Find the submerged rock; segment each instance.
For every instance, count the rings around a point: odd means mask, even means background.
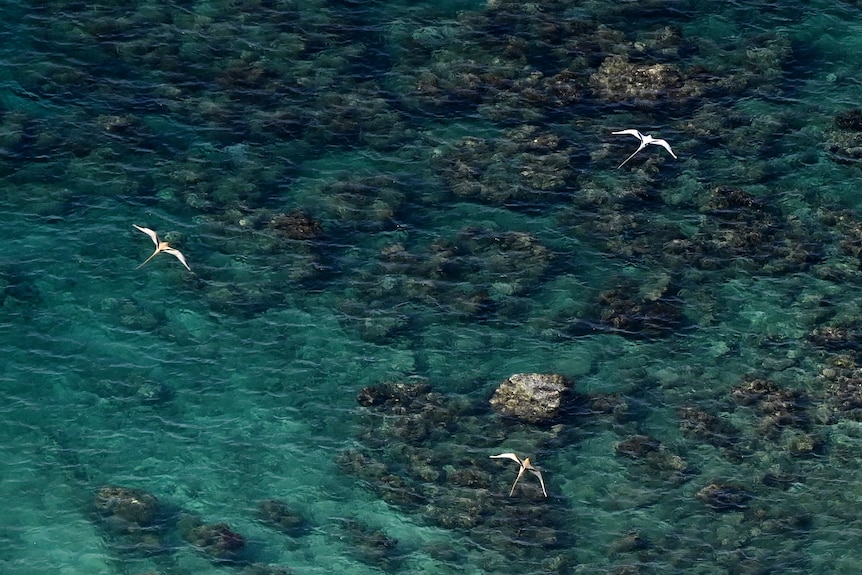
[[[280,213],[272,217],[266,225],[276,233],[292,240],[309,240],[319,238],[323,233],[323,227],[321,223],[301,210],[295,210],[289,213]]]
[[[225,523],[203,524],[199,517],[191,515],[185,515],[177,522],[182,538],[214,560],[231,562],[236,561],[245,545],[245,538],[240,534],[234,531]]]
[[[804,391],[781,389],[772,381],[760,378],[750,378],[732,390],[732,398],[741,405],[755,407],[763,416],[757,427],[758,432],[767,436],[777,436],[785,427],[796,427],[806,431],[811,425],[811,419],[807,408],[810,401]]]
[[[241,571],[240,575],[292,575],[293,571],[289,569],[280,566],[257,563],[247,566]]]
[[[862,160],[862,132],[846,130],[831,129],[826,131],[824,146],[828,155],[834,162],[843,164],[856,163]]]
[[[661,277],[654,282],[640,287],[630,283],[600,293],[593,308],[598,317],[595,321],[585,321],[579,318],[569,322],[566,330],[574,335],[590,333],[597,329],[633,338],[663,337],[671,335],[684,326],[684,317],[682,313],[682,302],[675,288]]]
[[[680,428],[686,436],[703,441],[720,448],[733,448],[739,443],[741,434],[733,425],[724,419],[701,408],[693,406],[683,406],[678,411]]]
[[[414,411],[414,403],[418,404],[420,408],[425,404],[435,401],[436,395],[432,392],[431,387],[427,382],[420,381],[416,382],[386,382],[376,385],[363,387],[357,395],[357,402],[364,407],[372,407],[395,413],[403,413]]]
[[[161,505],[156,497],[140,489],[115,486],[104,486],[97,491],[94,498],[94,506],[99,525],[105,532],[107,543],[114,552],[147,556],[163,553],[166,548],[163,538],[166,518]]]
[[[625,457],[639,463],[644,464],[664,480],[670,479],[678,481],[684,481],[692,475],[693,471],[683,457],[671,452],[658,440],[646,435],[633,435],[622,440],[615,445],[615,451],[618,456]]]
[[[651,548],[653,544],[640,529],[633,529],[612,541],[609,551],[611,555],[623,553],[629,553],[642,551]]]
[[[401,565],[403,560],[397,539],[391,537],[383,531],[375,528],[355,518],[345,518],[340,521],[341,525],[342,538],[349,544],[349,551],[356,559],[372,566],[388,571],[397,570]]]
[[[491,407],[500,414],[533,423],[553,420],[559,417],[571,389],[571,383],[564,376],[556,374],[533,374],[514,374],[502,382],[495,392],[490,401]]]
[[[294,537],[301,536],[307,534],[310,530],[309,521],[294,509],[286,502],[276,499],[266,499],[259,504],[258,509],[258,519],[263,523]]]
[[[854,108],[837,114],[835,115],[834,122],[837,127],[844,130],[857,131],[862,131],[862,109]]]
[[[742,487],[737,485],[717,483],[711,483],[697,492],[696,498],[712,509],[719,512],[736,511],[744,510],[748,508],[748,503],[752,497],[750,493]]]
[[[662,63],[631,63],[625,55],[609,55],[589,79],[594,95],[601,100],[612,102],[626,101],[639,104],[659,102],[674,102],[681,103],[689,99],[700,97],[709,87],[697,78],[686,78],[676,66]]]
[[[160,514],[160,504],[156,497],[140,489],[115,486],[106,486],[99,489],[95,496],[94,503],[97,512],[114,531],[125,533],[132,533],[151,528],[156,524]]]
[[[506,425],[466,397],[450,396],[435,392],[425,381],[387,382],[361,389],[356,399],[363,409],[357,436],[358,447],[341,451],[336,462],[342,471],[358,478],[383,501],[436,527],[459,530],[479,546],[498,550],[508,559],[519,560],[531,555],[538,545],[546,550],[552,547],[564,548],[567,539],[560,507],[549,505],[535,485],[536,498],[518,498],[518,504],[504,505],[516,470],[501,470],[500,463],[488,457],[508,441],[507,429],[530,435],[534,444],[539,444],[561,431],[535,427],[527,430],[515,425]],[[370,536],[371,549],[362,553],[374,563],[395,569],[401,557],[395,549],[390,550],[385,538]],[[534,377],[563,382],[562,376],[539,375]],[[387,557],[392,552],[394,561]]]

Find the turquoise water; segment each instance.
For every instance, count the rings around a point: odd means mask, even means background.
[[[61,1],[4,3],[0,83],[0,212],[5,244],[0,254],[0,441],[3,513],[0,571],[10,574],[352,573],[859,573],[861,385],[856,327],[862,314],[860,196],[861,122],[857,117],[862,19],[858,2],[474,2],[292,2],[288,0]],[[501,419],[487,403],[501,380],[520,372],[560,373],[575,383],[576,408],[546,426]],[[109,486],[140,490],[158,499],[158,522],[142,534],[97,511],[97,493]],[[227,525],[246,540],[241,552],[215,559],[188,534],[188,522]],[[432,392],[380,410],[359,405],[360,390],[389,382],[429,385]],[[487,456],[507,451],[531,456],[549,487],[545,500],[529,475],[513,498],[506,497],[516,470]],[[287,534],[258,519],[262,500],[282,500],[305,520],[304,529]],[[137,269],[153,246],[132,224],[151,227],[186,255],[191,273],[166,254]],[[633,127],[670,141],[678,160],[652,145],[617,171],[638,141],[610,132]],[[716,483],[745,500],[736,509],[714,510],[697,494]],[[662,447],[630,458],[618,445],[645,434]]]

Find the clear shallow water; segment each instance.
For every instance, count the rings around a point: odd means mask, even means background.
[[[831,372],[854,359],[860,297],[856,238],[858,161],[834,161],[853,150],[853,130],[836,129],[835,116],[857,105],[859,10],[854,4],[721,5],[696,2],[493,4],[247,2],[11,3],[3,7],[2,152],[0,379],[2,383],[3,573],[208,573],[241,571],[253,563],[284,566],[298,573],[463,572],[658,573],[858,573],[858,426]],[[487,408],[487,399],[503,378],[522,371],[562,372],[589,398],[613,394],[621,412],[580,414],[551,429],[502,421]],[[423,436],[359,407],[356,398],[362,387],[422,378],[445,397],[446,422]],[[143,552],[93,514],[94,495],[103,485],[139,488],[157,497],[170,518],[156,549]],[[215,563],[181,538],[174,517],[194,514],[207,523],[225,522],[247,539],[246,549],[234,564]],[[512,472],[485,457],[508,449],[535,456],[553,496],[505,498]],[[639,433],[651,436],[690,466],[683,478],[660,464],[618,456],[615,445]],[[287,536],[256,521],[258,503],[270,497],[288,501],[310,520],[308,534]],[[739,403],[730,392],[755,376],[806,395],[790,408]],[[634,141],[607,136],[630,125],[669,139],[681,160],[650,149],[617,172]],[[746,510],[718,513],[695,497],[711,483],[739,484],[752,496]],[[135,271],[152,246],[131,224],[153,227],[183,249],[194,274],[166,255]],[[655,64],[666,64],[657,96],[647,89],[620,100],[614,79]],[[609,329],[622,299],[640,304],[650,322]],[[722,439],[682,408],[700,409],[737,430]],[[370,477],[348,464],[357,453],[376,460],[390,473]],[[462,469],[477,470],[489,484],[451,486]],[[625,55],[635,67],[602,73],[608,54]],[[822,345],[809,334],[828,326],[851,331]],[[649,306],[656,293],[672,303],[669,324]],[[517,525],[519,516],[539,521],[556,535]],[[422,493],[422,504],[399,500],[397,489]],[[391,553],[374,531],[399,540]]]

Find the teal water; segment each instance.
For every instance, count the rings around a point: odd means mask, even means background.
[[[10,574],[363,573],[859,573],[862,386],[857,327],[862,313],[860,194],[862,119],[858,102],[862,13],[858,2],[717,2],[650,0],[639,2],[345,2],[272,0],[20,1],[3,3],[0,81],[0,307],[0,471],[4,521],[0,527],[0,571]],[[548,426],[513,422],[493,413],[487,402],[502,380],[520,372],[558,373],[572,379],[579,407]],[[96,511],[104,487],[139,489],[159,501],[158,522],[141,532]],[[205,552],[185,525],[225,523],[246,541],[242,550],[221,559]],[[433,392],[380,410],[359,405],[360,390],[389,383],[428,384]],[[506,451],[532,456],[549,486],[546,500],[528,475],[514,497],[506,497],[516,470],[487,456]],[[304,529],[285,533],[258,519],[262,500],[281,499],[305,520]],[[153,228],[185,254],[192,273],[166,254],[137,269],[153,247],[131,224]],[[610,132],[632,127],[670,141],[679,160],[652,145],[617,171],[638,142]],[[748,497],[734,510],[714,510],[697,495],[713,483],[732,487]],[[645,434],[662,447],[630,458],[619,445]]]

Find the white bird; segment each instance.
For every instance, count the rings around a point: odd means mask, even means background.
[[[659,145],[666,149],[674,159],[677,159],[668,142],[662,139],[654,138],[650,135],[644,135],[635,129],[627,129],[620,131],[612,132],[613,135],[631,135],[638,138],[641,142],[638,148],[624,161],[618,166],[618,170],[649,144]]]
[[[150,256],[141,264],[135,269],[138,269],[143,266],[160,253],[164,252],[175,256],[190,272],[191,270],[182,253],[176,249],[172,248],[168,243],[160,240],[156,232],[150,229],[133,224],[133,227],[149,236],[153,241],[156,247],[154,253]]]
[[[489,456],[492,458],[508,458],[518,463],[520,467],[518,474],[510,492],[510,498],[513,494],[516,486],[525,471],[529,471],[539,479],[544,496],[547,497],[545,486],[541,472],[532,465],[529,458],[522,460],[514,453],[501,453],[503,454]]]

